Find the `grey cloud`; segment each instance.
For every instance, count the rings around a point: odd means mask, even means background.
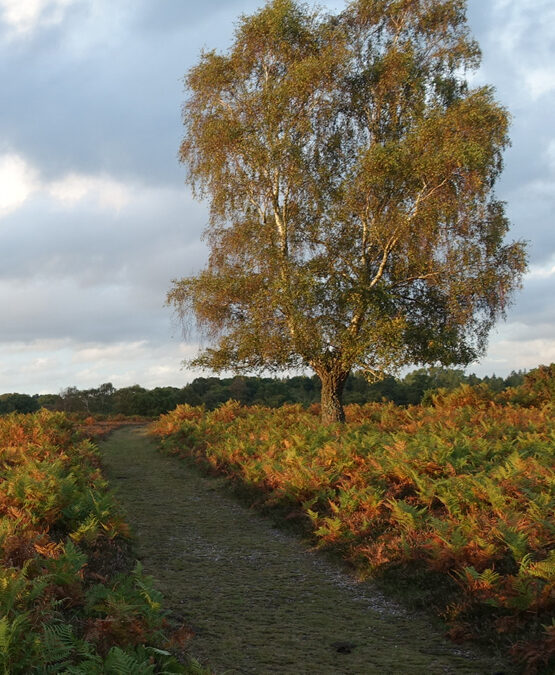
[[[132,191],[133,201],[118,213],[100,208],[86,201],[65,209],[43,195],[30,201],[17,211],[0,220],[0,247],[4,260],[0,272],[0,278],[22,280],[29,279],[72,278],[78,285],[112,282],[129,282],[127,269],[157,268],[157,273],[151,273],[151,279],[188,273],[189,266],[198,269],[199,261],[204,260],[204,252],[199,240],[207,215],[204,207],[191,201],[185,189],[181,190],[154,190],[142,197],[139,191]],[[191,248],[196,252],[192,256],[187,253]]]
[[[26,341],[41,339],[61,339],[69,336],[78,341],[100,341],[106,343],[131,340],[155,338],[167,338],[171,330],[170,317],[160,304],[156,307],[142,308],[138,311],[131,298],[129,288],[109,285],[86,289],[77,287],[68,282],[52,281],[47,284],[28,283],[20,285],[0,284],[0,304],[4,317],[0,338],[2,342]]]
[[[163,0],[158,3],[153,3],[149,0],[143,0],[134,5],[135,24],[140,30],[164,35],[164,37],[193,24],[200,24],[210,21],[214,30],[221,30],[215,19],[231,17],[231,23],[241,13],[251,13],[262,4],[259,0],[210,0],[206,2],[186,3],[179,0]]]
[[[513,224],[510,234],[510,238],[517,238],[526,240],[529,244],[529,254],[532,263],[543,264],[548,262],[555,251],[555,233],[553,227],[553,214],[555,207],[555,180],[553,184],[553,194],[540,194],[533,184],[525,185],[513,192],[508,191],[504,196],[508,201],[508,214]]]
[[[182,78],[204,47],[225,50],[232,36],[234,21],[241,12],[251,13],[263,0],[210,0],[194,3],[178,0],[121,0],[84,0],[73,5],[62,22],[18,41],[0,42],[0,152],[11,151],[21,155],[37,169],[44,184],[72,173],[104,175],[124,183],[133,198],[118,213],[100,207],[91,199],[84,199],[70,208],[61,207],[43,191],[35,194],[23,207],[0,220],[0,343],[46,339],[71,340],[62,358],[67,360],[79,342],[109,344],[147,340],[149,345],[122,377],[148,385],[147,376],[141,377],[141,363],[155,363],[179,331],[163,303],[172,278],[199,272],[207,257],[199,236],[207,220],[206,206],[194,203],[184,183],[185,171],[176,159],[182,132],[180,110],[184,95]],[[555,250],[552,216],[555,206],[555,168],[545,152],[549,143],[555,140],[551,119],[555,93],[549,92],[532,104],[517,71],[518,60],[500,52],[496,39],[499,16],[493,2],[470,0],[469,11],[470,25],[485,54],[479,80],[495,85],[498,99],[513,113],[512,148],[506,153],[505,170],[497,188],[498,197],[508,202],[507,211],[514,225],[509,237],[530,239],[533,264],[546,264]],[[520,325],[514,339],[525,341],[529,335],[554,339],[552,304],[554,277],[530,277],[509,312],[506,327]],[[81,377],[64,361],[51,366],[39,359],[36,378],[48,383],[47,375],[61,385],[95,386],[118,371],[104,368]],[[515,48],[529,59],[541,32],[541,14],[538,10],[534,31],[521,36]],[[330,0],[323,4],[338,10],[344,3]],[[180,358],[175,347],[171,354],[178,372]],[[24,385],[20,390],[32,391],[30,373]],[[18,376],[15,368],[3,382]]]
[[[523,289],[516,297],[514,305],[508,310],[508,321],[512,323],[521,323],[527,325],[531,331],[535,332],[536,327],[543,326],[545,331],[546,326],[551,325],[551,334],[553,338],[553,326],[555,326],[555,307],[551,299],[555,296],[555,274],[549,276],[541,277],[531,275],[525,278]]]
[[[526,324],[516,323],[508,323],[500,326],[500,329],[510,337],[511,341],[516,342],[528,342],[534,340],[549,340],[553,338],[553,333],[552,324],[547,323],[543,324],[536,324],[532,326]]]
[[[204,46],[225,48],[232,36],[234,20],[240,12],[252,12],[261,2],[226,2],[215,0],[195,4],[174,0],[157,3],[145,0],[117,5],[101,0],[95,0],[95,10],[106,12],[108,28],[93,21],[91,3],[81,4],[68,14],[63,24],[38,33],[34,39],[0,47],[0,83],[3,93],[3,104],[0,110],[0,143],[23,154],[39,167],[45,177],[51,178],[72,169],[87,172],[105,171],[149,184],[181,184],[185,171],[178,165],[177,154],[182,135],[181,106],[184,98],[183,77]]]
[[[181,133],[180,105],[183,96],[181,79],[194,54],[194,38],[189,27],[161,41],[130,33],[128,25],[123,24],[115,37],[103,43],[101,34],[83,53],[74,53],[81,32],[87,29],[87,21],[82,25],[74,19],[65,26],[64,36],[71,36],[71,43],[49,36],[14,47],[7,43],[0,52],[0,82],[3,92],[3,104],[0,110],[0,132],[4,145],[10,145],[30,158],[48,177],[65,172],[69,167],[83,171],[102,171],[141,178],[145,182],[180,183],[184,174],[176,159]],[[88,36],[84,34],[80,37],[86,43]]]
[[[547,49],[552,54],[555,35],[552,24],[544,21],[544,12],[521,7],[516,0],[503,6],[481,0],[470,0],[468,14],[472,30],[481,45],[483,54],[482,67],[478,77],[478,84],[486,83],[495,86],[497,98],[512,114],[512,125],[510,130],[511,146],[505,154],[505,168],[497,187],[497,197],[507,202],[507,212],[512,223],[510,238],[524,239],[530,242],[529,252],[532,263],[545,263],[555,252],[555,235],[552,216],[555,205],[555,168],[549,164],[546,152],[549,143],[555,141],[555,134],[552,123],[552,112],[555,107],[555,91],[544,92],[535,102],[523,79],[525,72],[520,67],[541,63]],[[512,53],[500,47],[499,36],[508,30],[515,43]],[[551,183],[551,189],[541,192],[536,188],[539,181]]]
[[[170,308],[164,307],[165,297],[173,279],[198,271],[206,258],[206,250],[199,237],[206,215],[204,207],[190,202],[185,193],[162,189],[130,204],[118,216],[90,208],[59,209],[42,196],[0,222],[0,247],[3,263],[0,273],[0,311],[3,317],[0,341],[72,337],[81,340],[98,340],[109,342],[124,340],[167,339],[174,333]]]

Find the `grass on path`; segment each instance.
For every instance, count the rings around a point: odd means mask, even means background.
[[[195,634],[190,643],[191,654],[217,673],[266,674],[362,675],[376,673],[510,673],[495,657],[461,649],[444,639],[425,617],[406,612],[383,597],[371,584],[358,582],[295,537],[273,527],[269,521],[238,503],[223,487],[221,479],[205,476],[189,464],[158,453],[155,442],[140,428],[124,428],[116,431],[101,446],[108,475],[124,506],[136,538],[136,553],[148,574],[153,575],[174,618],[192,625]]]

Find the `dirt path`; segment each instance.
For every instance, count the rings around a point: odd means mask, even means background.
[[[271,522],[239,504],[221,489],[220,480],[207,477],[179,460],[158,454],[155,443],[140,428],[124,428],[113,433],[101,446],[108,475],[126,509],[137,540],[136,549],[147,573],[153,575],[165,596],[167,609],[194,627],[196,634],[191,643],[191,654],[218,673],[340,675],[444,673],[509,673],[487,656],[478,656],[456,647],[435,633],[424,619],[406,613],[380,595],[370,584],[358,583],[294,537],[272,527]]]

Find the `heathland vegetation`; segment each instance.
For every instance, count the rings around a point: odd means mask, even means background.
[[[519,386],[493,389],[483,382],[427,392],[423,403],[400,406],[390,401],[346,405],[347,424],[322,426],[317,405],[290,404],[275,408],[229,401],[213,409],[183,404],[153,423],[151,429],[166,452],[193,459],[210,471],[224,474],[245,498],[305,532],[319,544],[343,556],[363,576],[372,577],[413,605],[434,608],[446,621],[453,640],[485,639],[510,652],[529,673],[547,671],[554,652],[553,602],[555,577],[553,503],[553,401],[555,397],[555,365],[528,372]],[[11,413],[0,417],[1,476],[0,485],[0,659],[5,672],[142,673],[195,671],[199,666],[179,664],[167,649],[181,651],[189,632],[164,621],[159,596],[130,554],[127,525],[102,476],[98,452],[67,414],[44,409],[35,413]],[[93,424],[84,415],[85,429]]]
[[[151,426],[166,451],[223,474],[252,502],[298,523],[319,545],[339,553],[358,570],[445,617],[453,640],[484,639],[510,651],[529,673],[548,667],[555,650],[554,602],[553,441],[554,366],[483,381],[447,367],[467,366],[484,353],[490,329],[506,309],[527,268],[525,242],[507,240],[509,223],[494,190],[508,138],[509,116],[488,86],[472,89],[465,75],[479,66],[480,52],[466,25],[465,0],[353,0],[334,16],[291,0],[270,0],[257,13],[239,19],[232,46],[225,55],[206,50],[188,74],[181,159],[187,166],[189,184],[210,206],[208,265],[197,275],[175,280],[167,298],[185,324],[193,320],[210,341],[191,364],[218,372],[313,372],[315,377],[199,379],[183,388],[101,387],[39,396],[11,393],[0,396],[0,665],[5,672],[128,673],[182,672],[199,667],[181,664],[164,648],[172,643],[160,612],[160,598],[128,554],[126,524],[108,491],[95,447],[78,435],[72,419],[84,419],[92,433],[96,416],[162,416]],[[396,380],[382,375],[415,365],[434,365]]]
[[[113,673],[142,674],[180,672],[204,672],[193,664],[182,666],[165,648],[171,644],[170,630],[161,611],[160,596],[129,553],[128,527],[101,474],[99,454],[93,444],[82,436],[66,415],[43,410],[33,414],[10,414],[0,419],[0,671],[11,674],[46,673],[90,674]]]
[[[533,370],[521,385],[497,394],[483,384],[438,392],[430,397],[427,405],[400,407],[388,402],[346,406],[347,425],[321,426],[316,405],[307,410],[296,404],[273,410],[258,406],[247,408],[232,401],[211,412],[184,404],[152,426],[166,452],[194,459],[207,469],[224,474],[259,507],[277,509],[287,518],[299,520],[321,546],[332,548],[356,566],[360,573],[386,581],[391,589],[402,589],[419,603],[434,607],[447,621],[452,639],[490,639],[512,652],[530,671],[546,666],[554,654],[555,626],[551,623],[554,606],[555,575],[553,502],[553,401],[555,397],[555,366]]]

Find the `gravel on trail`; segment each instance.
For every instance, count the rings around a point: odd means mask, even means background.
[[[426,617],[405,610],[381,594],[371,583],[358,581],[339,566],[295,536],[272,526],[271,521],[239,503],[222,484],[222,479],[207,476],[191,464],[158,452],[156,442],[140,426],[117,429],[100,446],[107,477],[124,507],[135,538],[134,549],[146,572],[154,577],[173,619],[190,625],[195,633],[189,644],[189,653],[217,674],[339,675],[469,673],[480,675],[511,672],[494,656],[447,641]]]

